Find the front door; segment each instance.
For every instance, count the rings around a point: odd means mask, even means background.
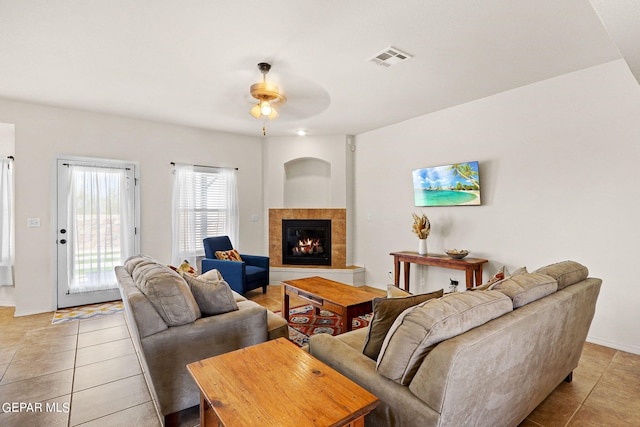
[[[57,268],[58,308],[69,307],[121,299],[113,267],[122,264],[130,256],[137,252],[136,217],[135,164],[107,161],[84,161],[59,159],[57,165]]]

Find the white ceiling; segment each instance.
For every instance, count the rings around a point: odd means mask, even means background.
[[[247,114],[252,104],[248,87],[262,78],[255,65],[265,60],[273,65],[269,78],[279,84],[289,100],[281,107],[279,118],[267,124],[268,135],[293,135],[296,129],[306,129],[311,134],[356,134],[563,74],[624,57],[638,78],[640,74],[640,5],[638,0],[321,0],[235,1],[207,0],[0,0],[0,97],[96,111],[250,135],[260,136],[262,123]],[[390,45],[414,55],[412,59],[391,68],[377,66],[367,60]]]

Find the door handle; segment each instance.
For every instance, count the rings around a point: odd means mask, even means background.
[[[66,233],[66,229],[61,229],[60,232],[61,234],[65,234]]]
[[[66,242],[66,239],[62,239],[58,242],[60,242],[60,244],[66,244],[67,240]]]

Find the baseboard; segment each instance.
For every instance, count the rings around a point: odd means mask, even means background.
[[[343,269],[335,268],[322,268],[314,267],[310,268],[300,267],[270,267],[269,276],[271,284],[278,284],[283,281],[300,279],[305,277],[318,276],[328,279],[358,287],[365,285],[365,271],[364,267],[348,267]]]
[[[7,307],[15,307],[15,302],[11,299],[0,299],[0,306]]]
[[[15,314],[14,312],[14,317],[19,317],[33,315],[37,314],[50,313],[53,317],[53,312],[56,310],[29,310],[25,311],[19,310],[16,309]]]
[[[595,344],[600,345],[622,351],[626,352],[640,355],[640,347],[634,346],[629,346],[614,342],[604,339],[588,336],[586,341]]]
[[[0,286],[0,306],[9,307],[15,307],[15,286],[6,286],[2,285],[4,286]]]

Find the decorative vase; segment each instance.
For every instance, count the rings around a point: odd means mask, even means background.
[[[419,243],[418,254],[422,255],[426,255],[427,253],[427,239],[419,239]]]

